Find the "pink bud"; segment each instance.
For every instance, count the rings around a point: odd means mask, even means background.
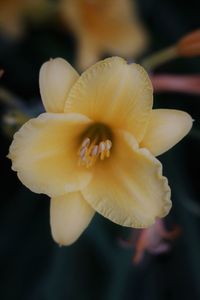
[[[176,47],[177,51],[180,56],[184,56],[189,57],[196,56],[200,55],[200,29],[198,29],[188,34],[179,40]]]

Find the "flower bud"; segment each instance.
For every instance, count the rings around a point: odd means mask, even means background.
[[[179,40],[176,47],[178,54],[178,55],[183,56],[189,57],[196,56],[200,55],[200,29],[198,29],[188,34]]]

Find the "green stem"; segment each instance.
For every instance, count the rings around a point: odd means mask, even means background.
[[[13,108],[20,108],[20,103],[17,99],[16,96],[15,96],[12,94],[7,90],[2,87],[0,89],[0,102]]]
[[[167,48],[166,48],[163,50],[159,51],[152,55],[151,55],[143,60],[141,63],[144,68],[148,71],[150,71],[163,64],[171,60],[176,58],[178,56],[176,48],[176,46],[172,46]]]

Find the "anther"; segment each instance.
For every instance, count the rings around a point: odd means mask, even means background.
[[[95,139],[91,142],[90,138],[87,137],[82,143],[78,153],[79,157],[79,165],[83,165],[87,167],[88,168],[92,166],[95,163],[99,156],[100,156],[100,159],[103,160],[107,157],[107,159],[110,155],[110,150],[112,146],[112,142],[110,140],[102,141],[101,141],[98,146],[96,143],[96,139]]]
[[[112,142],[110,140],[106,140],[105,144],[106,150],[106,157],[109,157],[110,155],[110,150],[112,146]]]
[[[86,138],[83,142],[81,146],[81,148],[88,147],[90,143],[90,138]]]
[[[105,154],[105,148],[106,150],[105,142],[101,142],[99,146],[100,158],[102,160],[104,160]]]
[[[110,140],[106,140],[105,143],[106,146],[106,150],[110,150],[112,146],[112,142]]]
[[[97,156],[99,151],[99,149],[98,145],[95,145],[92,150],[91,153],[92,156]]]
[[[80,157],[83,158],[84,158],[85,155],[87,150],[87,147],[83,147],[80,151]]]

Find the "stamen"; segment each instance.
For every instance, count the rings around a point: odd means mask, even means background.
[[[106,146],[106,157],[108,158],[110,155],[110,150],[112,146],[112,142],[110,140],[106,140],[105,144]]]
[[[105,148],[106,150],[105,142],[101,142],[99,146],[99,150],[101,154],[100,155],[100,159],[103,160],[104,160],[105,154]]]
[[[99,146],[100,153],[103,153],[101,152],[105,151],[105,147],[106,147],[104,142],[101,142]]]
[[[83,147],[80,151],[80,156],[82,159],[85,155],[87,150],[87,147]]]
[[[90,143],[90,138],[86,138],[83,142],[81,146],[83,148],[84,147],[88,147]]]
[[[92,150],[91,155],[93,156],[97,156],[98,154],[99,149],[98,145],[95,145]]]
[[[87,167],[88,168],[92,166],[95,163],[99,156],[100,154],[100,159],[103,160],[106,158],[108,158],[110,155],[110,150],[112,146],[112,142],[110,140],[102,141],[101,141],[98,146],[96,143],[97,139],[93,139],[95,140],[90,143],[91,142],[89,138],[87,137],[82,143],[78,153],[79,157],[79,165],[83,165]]]

